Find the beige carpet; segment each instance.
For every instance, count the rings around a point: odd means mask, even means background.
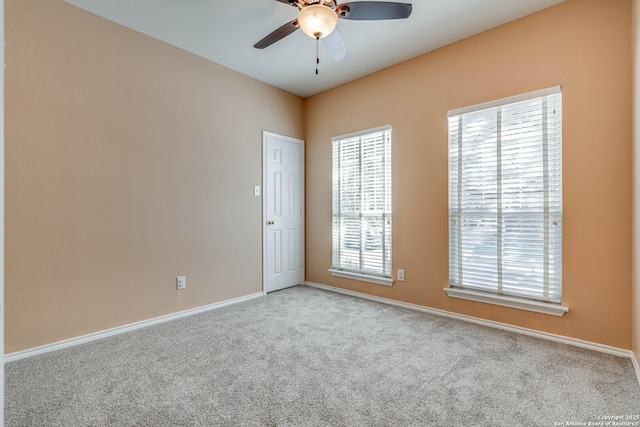
[[[567,422],[584,423],[602,421],[602,417],[640,414],[640,390],[630,360],[331,293],[303,286],[284,290],[259,299],[74,347],[10,363],[6,367],[6,426],[464,426],[552,426]]]

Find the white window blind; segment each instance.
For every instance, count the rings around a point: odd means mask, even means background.
[[[562,98],[560,86],[491,103],[449,112],[449,273],[451,286],[557,303],[562,301]]]
[[[391,189],[391,127],[384,127],[332,139],[333,151],[333,186],[332,199],[333,213],[333,270],[369,275],[387,277],[391,277],[391,214],[392,210]]]

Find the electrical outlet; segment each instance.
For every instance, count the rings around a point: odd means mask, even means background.
[[[255,185],[257,186],[254,186],[254,196],[260,196],[261,192],[260,190],[261,190],[259,185]]]
[[[404,269],[398,269],[397,272],[397,280],[400,281],[404,281],[405,279]]]
[[[176,278],[176,280],[177,290],[181,290],[186,288],[186,276],[180,276]]]

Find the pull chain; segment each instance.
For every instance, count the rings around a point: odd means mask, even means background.
[[[319,40],[320,36],[317,32],[316,35],[316,70],[315,72],[317,76],[319,73],[318,69],[319,65]]]

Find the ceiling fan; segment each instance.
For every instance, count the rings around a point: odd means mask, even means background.
[[[338,5],[335,0],[275,0],[296,7],[299,11],[297,18],[281,26],[255,44],[253,48],[262,49],[267,47],[300,29],[310,37],[322,41],[335,60],[339,62],[347,58],[347,52],[342,37],[336,27],[339,18],[350,20],[377,20],[400,19],[408,18],[412,12],[412,5],[408,3],[402,3],[378,1],[358,1],[343,3]]]

